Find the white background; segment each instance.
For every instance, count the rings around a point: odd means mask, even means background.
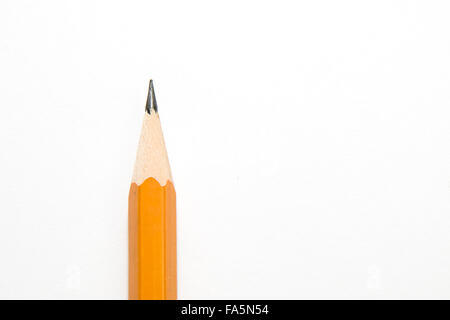
[[[127,198],[146,99],[148,80],[153,77],[178,198],[179,299],[216,298],[450,298],[450,203],[449,199],[450,137],[450,3],[444,1],[31,1],[0,1],[0,298],[102,298],[123,299],[127,297]]]

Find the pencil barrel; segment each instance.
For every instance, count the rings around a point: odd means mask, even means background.
[[[132,182],[129,195],[129,299],[150,300],[157,300],[176,299],[177,295],[176,282],[177,277],[176,256],[176,196],[174,187],[171,181],[167,181],[166,185],[162,186],[153,178],[148,178],[140,186]]]

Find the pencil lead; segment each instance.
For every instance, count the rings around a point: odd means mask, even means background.
[[[152,110],[157,113],[158,112],[158,108],[155,95],[153,83],[153,80],[150,80],[147,99],[146,105],[146,109],[145,109],[148,114],[152,114],[151,113]]]

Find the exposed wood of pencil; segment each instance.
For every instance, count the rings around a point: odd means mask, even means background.
[[[176,233],[176,197],[166,150],[161,128],[152,81],[150,81],[148,98],[136,160],[129,196],[129,219],[128,223],[129,235],[129,299],[137,300],[154,300],[177,299]]]

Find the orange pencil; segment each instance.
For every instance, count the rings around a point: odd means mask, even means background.
[[[167,154],[162,132],[152,79],[150,81],[149,89],[142,129],[129,196],[129,218],[128,222],[129,244],[129,299],[148,300],[177,299],[176,227],[176,196]]]

